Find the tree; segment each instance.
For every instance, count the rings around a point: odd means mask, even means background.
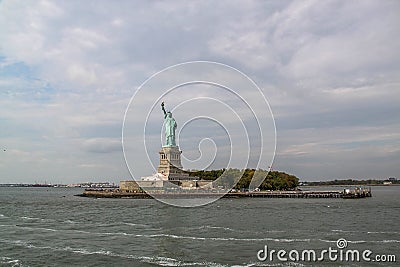
[[[216,185],[220,185],[226,188],[230,188],[236,183],[234,188],[239,190],[248,189],[251,182],[256,172],[256,169],[247,169],[243,170],[235,169],[219,169],[221,170],[199,171],[194,171],[190,172],[190,176],[196,176],[203,180],[217,180]],[[269,172],[261,169],[257,171],[257,175],[262,175],[257,179],[263,179],[263,181],[260,186],[259,185],[260,190],[292,190],[296,188],[299,184],[299,180],[296,176],[288,174],[284,172],[272,171]]]

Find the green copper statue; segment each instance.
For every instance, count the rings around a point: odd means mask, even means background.
[[[161,105],[162,109],[164,113],[165,134],[166,143],[164,147],[169,147],[176,146],[175,137],[175,132],[177,125],[175,120],[172,116],[172,114],[170,111],[166,112],[164,106],[164,102],[162,102]]]

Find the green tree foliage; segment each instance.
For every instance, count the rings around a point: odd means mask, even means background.
[[[251,181],[256,172],[256,169],[247,169],[243,170],[235,169],[219,169],[221,170],[199,171],[194,171],[190,172],[190,176],[196,176],[203,180],[215,180],[219,178],[216,183],[216,185],[220,185],[226,188],[230,188],[236,183],[234,188],[240,190],[248,189]],[[299,184],[299,180],[296,176],[287,174],[288,173],[275,171],[268,172],[264,170],[257,170],[258,177],[254,177],[259,181],[263,180],[259,188],[261,190],[292,190],[296,188]]]
[[[296,188],[298,186],[299,180],[296,176],[287,174],[287,173],[275,171],[271,171],[264,180],[260,187],[261,190],[292,190]]]
[[[225,169],[221,169],[219,170],[201,171],[193,170],[189,172],[189,175],[192,176],[196,176],[200,178],[202,180],[214,180],[221,176],[225,171]]]

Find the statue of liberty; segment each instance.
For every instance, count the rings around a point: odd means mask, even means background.
[[[175,132],[177,125],[175,120],[172,116],[172,114],[170,111],[166,112],[164,106],[164,102],[162,102],[161,105],[162,109],[164,113],[165,136],[166,142],[166,143],[164,147],[169,147],[176,146],[175,136]]]

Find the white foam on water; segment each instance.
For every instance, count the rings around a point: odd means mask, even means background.
[[[400,243],[400,240],[384,240],[380,241],[373,241],[371,242],[378,243]]]
[[[145,224],[140,224],[127,222],[123,222],[120,224],[131,226],[147,227],[151,227],[150,226]]]
[[[35,246],[25,241],[21,240],[12,240],[4,239],[0,239],[0,243],[4,243],[14,245],[20,246],[28,248],[40,248],[36,246]],[[47,249],[51,247],[43,247]]]
[[[318,241],[319,241],[327,243],[337,243],[337,240],[330,240],[318,239]],[[345,240],[349,243],[364,243],[369,241],[359,240],[361,241],[357,241]]]
[[[203,226],[203,228],[214,229],[220,229],[228,231],[237,231],[239,230],[235,230],[233,229],[228,227],[214,226]]]
[[[15,226],[21,228],[33,230],[38,230],[54,232],[65,232],[70,233],[72,232],[90,235],[107,236],[127,236],[149,238],[168,238],[177,239],[198,240],[205,241],[209,240],[216,241],[239,241],[244,242],[265,241],[269,241],[281,243],[306,242],[310,242],[315,239],[303,238],[273,238],[269,237],[255,238],[249,238],[227,237],[215,237],[193,236],[179,235],[162,233],[156,234],[139,234],[123,232],[93,232],[81,230],[71,229],[58,229],[38,227],[34,227],[13,225],[1,225],[4,226]],[[350,243],[367,243],[365,242],[374,243],[399,243],[399,240],[375,240],[370,241],[362,240],[346,240]],[[330,243],[336,243],[337,240],[316,239],[321,242]]]
[[[400,232],[394,231],[367,231],[369,232],[358,231],[342,230],[338,229],[334,229],[330,231],[334,232],[351,233],[359,233],[376,234],[400,234]]]
[[[361,240],[355,241],[347,240],[348,243],[352,243],[356,244],[361,243],[372,242],[374,241],[369,241]]]
[[[215,229],[219,230],[218,229],[226,231],[229,231],[242,232],[241,230],[237,230],[227,227],[220,226],[216,226],[204,225],[206,226],[189,227],[177,227],[180,228],[186,228],[191,230],[208,229]]]
[[[400,234],[400,232],[389,232],[382,231],[378,232],[367,232],[367,234]]]
[[[38,231],[38,230],[51,232],[55,232],[78,233],[90,235],[96,235],[103,236],[101,235],[112,236],[131,236],[136,237],[155,238],[164,237],[176,239],[204,240],[223,241],[245,241],[249,242],[254,241],[268,241],[289,243],[292,242],[310,242],[310,239],[284,238],[271,238],[267,237],[263,238],[247,238],[225,237],[212,237],[192,236],[178,235],[161,233],[159,234],[138,234],[123,232],[93,232],[81,230],[73,229],[59,229],[39,227],[34,227],[18,225],[0,225],[2,226],[15,227],[32,230]],[[228,228],[229,230],[223,229],[227,231],[232,231]]]
[[[22,216],[23,217],[19,217],[26,220],[40,220],[40,218],[32,217]]]
[[[7,224],[9,225],[0,225],[1,226],[15,227],[25,229],[33,230],[37,231],[38,230],[54,232],[74,232],[88,234],[98,234],[96,233],[81,230],[69,229],[58,229],[39,227],[34,227],[18,225],[13,225]],[[103,233],[98,233],[101,234]]]
[[[345,240],[349,243],[353,243],[355,244],[362,243],[400,243],[400,240]],[[319,241],[329,243],[335,243],[338,241],[336,240],[330,240],[318,239]]]
[[[92,232],[80,230],[68,229],[67,230],[47,228],[37,227],[21,226],[15,225],[17,227],[34,230],[39,230],[56,232],[60,231],[61,232],[73,232],[82,233],[90,235],[102,235],[129,236],[140,237],[155,238],[164,237],[176,239],[204,240],[223,241],[269,241],[290,243],[291,242],[310,242],[310,239],[306,239],[276,238],[247,238],[225,237],[204,237],[188,236],[169,234],[159,233],[161,234],[137,234],[122,232]]]
[[[91,251],[87,249],[83,248],[72,248],[68,246],[64,248],[52,248],[55,250],[60,250],[67,251],[71,252],[76,253],[87,255],[91,255],[96,254],[100,255],[113,256],[120,256],[117,254],[107,250]]]
[[[62,230],[59,230],[51,228],[35,227],[24,226],[14,225],[17,227],[26,229],[35,230],[39,230],[46,231],[57,232]]]
[[[184,266],[181,261],[180,261],[176,259],[165,257],[140,257],[140,259],[143,263],[144,262],[155,264],[162,266]],[[188,266],[187,264],[186,266]]]
[[[53,222],[56,220],[52,219],[47,219],[35,217],[24,216],[20,216],[22,217],[18,217],[24,220],[35,221],[49,222]]]
[[[140,237],[144,235],[139,235],[133,234],[122,232],[105,232],[103,233],[99,232],[96,232],[92,234],[103,235],[115,235],[130,236],[135,236]]]
[[[211,229],[220,229],[228,231],[241,232],[250,232],[254,233],[254,231],[250,230],[243,230],[233,229],[228,227],[214,226],[201,226],[197,229],[202,229],[206,228]],[[282,230],[264,230],[261,232],[266,233],[282,233],[286,231]],[[259,233],[261,233],[260,231]]]
[[[55,251],[63,251],[80,254],[87,255],[100,255],[113,257],[117,257],[136,260],[147,263],[155,264],[159,266],[190,266],[225,267],[241,267],[264,266],[305,266],[299,263],[270,263],[266,264],[261,262],[256,262],[246,263],[239,265],[228,265],[212,262],[192,262],[161,256],[141,256],[126,254],[122,254],[113,252],[109,250],[90,250],[86,248],[61,247],[40,246],[34,245],[25,241],[21,240],[12,240],[0,239],[0,242],[12,244],[32,249],[45,249]]]
[[[308,239],[298,239],[278,238],[245,238],[225,237],[200,237],[188,236],[184,236],[169,234],[155,234],[153,235],[141,235],[139,236],[150,237],[168,237],[176,239],[185,239],[200,240],[204,240],[225,241],[264,241],[285,242],[309,242],[312,240]]]
[[[72,232],[81,233],[88,234],[92,234],[92,232],[81,230],[59,230],[61,231]]]
[[[143,256],[145,257],[136,257],[143,262],[154,264],[156,264],[160,266],[198,266],[221,267],[225,267],[228,265],[222,265],[217,263],[211,262],[188,262],[172,258],[159,256],[147,257]]]
[[[20,240],[12,240],[4,239],[0,239],[0,243],[15,244],[28,244],[24,241]]]
[[[14,267],[23,266],[21,262],[22,261],[18,259],[14,259],[9,257],[4,257],[4,256],[0,258],[0,265],[3,266],[10,266]]]
[[[334,232],[349,233],[360,233],[362,232],[356,231],[344,230],[338,229],[334,229],[330,231]]]
[[[153,238],[164,237],[176,239],[204,240],[223,241],[263,241],[286,242],[284,243],[293,242],[310,242],[310,239],[301,239],[279,238],[246,238],[224,237],[204,237],[188,236],[169,234],[159,233],[161,234],[137,234],[122,232],[91,232],[82,230],[68,229],[62,230],[64,229],[57,229],[38,227],[21,226],[15,225],[16,227],[33,230],[38,230],[56,232],[73,232],[86,234],[91,235],[102,235],[129,236],[140,237]],[[15,226],[13,225],[7,225],[10,226]]]
[[[139,256],[127,254],[121,254],[117,253],[107,250],[94,250],[94,251],[84,248],[61,247],[37,246],[22,240],[12,240],[0,239],[0,242],[22,246],[27,248],[38,249],[48,249],[54,251],[63,251],[87,255],[100,255],[107,256],[124,258],[129,259],[135,259],[140,261],[159,265],[160,266],[198,266],[223,267],[228,266],[216,263],[210,262],[188,262],[176,259],[160,256],[154,256],[150,257],[144,256]]]

